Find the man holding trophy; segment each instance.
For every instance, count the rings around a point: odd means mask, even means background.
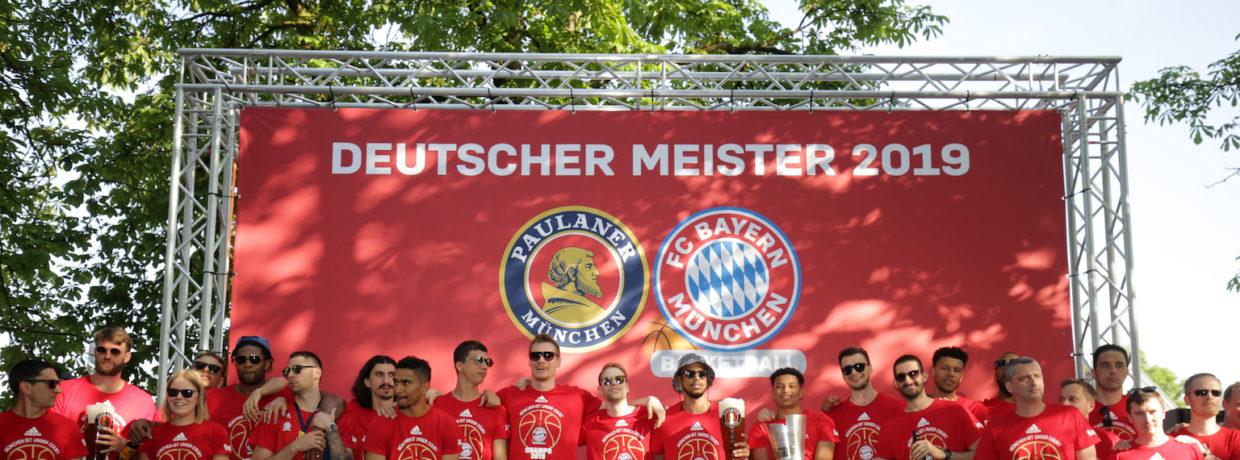
[[[750,450],[744,438],[743,400],[727,399],[716,403],[709,400],[707,392],[715,379],[715,373],[702,356],[695,353],[687,353],[679,359],[676,373],[673,377],[673,388],[682,395],[682,402],[669,408],[664,423],[653,432],[650,443],[650,447],[654,460],[663,460],[666,456],[675,459],[709,459],[730,460],[749,457]]]
[[[772,398],[776,407],[776,419],[771,423],[758,423],[749,428],[753,460],[831,460],[834,455],[835,445],[840,439],[833,421],[823,413],[815,411],[807,413],[802,410],[800,403],[803,397],[804,376],[794,368],[781,368],[771,374]]]

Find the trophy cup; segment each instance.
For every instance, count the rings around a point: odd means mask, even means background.
[[[744,400],[733,398],[727,398],[719,401],[720,417],[720,426],[722,435],[724,439],[725,460],[734,460],[733,452],[734,444],[742,439],[745,428],[744,421]]]
[[[777,460],[804,460],[806,455],[804,445],[806,417],[801,414],[794,414],[786,416],[784,423],[771,423],[765,424],[769,435],[772,451],[772,457]]]

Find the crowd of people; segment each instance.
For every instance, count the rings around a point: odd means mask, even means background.
[[[7,378],[16,406],[0,415],[0,460],[56,460],[89,457],[93,460],[459,460],[571,460],[583,454],[588,460],[680,460],[785,459],[802,450],[806,460],[1093,459],[1240,459],[1240,381],[1225,388],[1213,374],[1196,374],[1184,382],[1184,400],[1190,409],[1190,421],[1164,429],[1168,402],[1152,387],[1123,390],[1130,361],[1125,349],[1105,344],[1093,352],[1093,383],[1070,378],[1058,384],[1058,403],[1047,403],[1042,368],[1034,358],[1006,352],[993,363],[998,396],[979,402],[957,393],[970,356],[957,346],[937,349],[927,370],[918,356],[903,355],[891,364],[894,388],[901,398],[878,392],[871,379],[876,370],[865,349],[847,346],[837,355],[848,397],[826,397],[821,407],[803,408],[805,376],[798,369],[782,368],[770,375],[772,408],[755,412],[743,436],[728,436],[721,425],[720,404],[708,394],[717,377],[706,359],[692,352],[681,355],[671,385],[681,400],[666,406],[653,395],[630,401],[628,373],[622,365],[608,362],[598,373],[596,392],[556,382],[561,348],[551,336],[537,335],[528,344],[530,376],[497,392],[481,390],[493,361],[484,343],[464,341],[453,352],[456,386],[446,394],[430,389],[431,366],[421,358],[374,356],[360,368],[348,399],[319,389],[324,363],[311,351],[293,351],[280,378],[267,378],[274,365],[270,341],[253,335],[239,338],[229,361],[212,352],[197,353],[191,369],[176,371],[166,383],[164,407],[157,411],[150,394],[124,381],[120,374],[131,357],[132,339],[120,328],[107,328],[95,334],[94,373],[62,382],[54,365],[33,358],[11,365]],[[771,427],[794,420],[805,429],[801,450],[789,449]],[[225,385],[228,363],[236,372],[237,384]],[[107,422],[93,415],[106,400]],[[933,378],[935,391],[927,393],[926,384]]]

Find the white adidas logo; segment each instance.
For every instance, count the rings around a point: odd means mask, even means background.
[[[419,426],[414,426],[410,432],[411,435],[422,435],[422,433]]]
[[[857,421],[868,421],[871,419],[870,418],[867,413],[863,413],[858,417]]]
[[[691,427],[691,431],[703,431],[704,429],[700,424],[700,422],[695,422],[693,426]]]
[[[173,441],[187,441],[187,439],[184,433],[178,433],[173,439]]]
[[[548,402],[546,398],[544,396],[540,395],[535,400],[536,403],[546,403]]]
[[[921,428],[929,425],[929,423],[926,419],[922,418],[917,424],[917,428]]]
[[[625,420],[621,419],[622,420],[618,420],[614,426],[617,427],[625,427],[629,426]]]
[[[1091,429],[1087,429],[1087,435],[1090,436],[1097,436],[1095,430]]]
[[[1031,424],[1029,428],[1025,431],[1025,434],[1037,434],[1043,432],[1035,425],[1037,424]]]
[[[1150,460],[1165,460],[1165,458],[1158,453],[1154,453],[1149,459]]]
[[[458,415],[462,417],[472,418],[472,415],[469,409],[465,409]]]
[[[31,427],[28,431],[24,433],[24,436],[40,436],[41,438],[42,434],[35,427]]]

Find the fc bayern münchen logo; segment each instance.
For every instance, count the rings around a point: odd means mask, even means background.
[[[767,218],[750,210],[733,207],[719,207],[698,212],[678,224],[665,239],[660,247],[654,272],[655,292],[662,314],[677,332],[696,345],[710,350],[731,351],[750,349],[767,341],[784,327],[795,311],[801,288],[801,271],[796,252],[781,229]]]
[[[564,350],[587,351],[605,346],[623,335],[637,320],[646,299],[649,272],[643,249],[631,231],[616,218],[600,210],[579,206],[569,206],[549,210],[526,222],[509,243],[501,264],[499,281],[502,300],[513,323],[528,337],[543,333],[552,335]]]

